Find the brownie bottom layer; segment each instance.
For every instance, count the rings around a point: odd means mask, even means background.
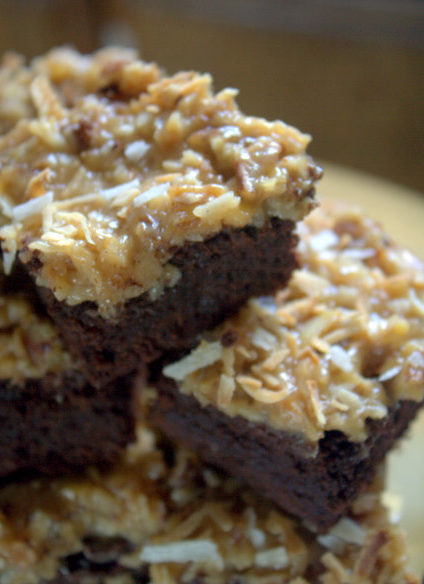
[[[191,348],[195,343],[198,334],[214,327],[239,308],[248,298],[271,293],[286,283],[296,265],[295,248],[298,239],[293,232],[294,224],[291,220],[279,220],[274,218],[262,228],[247,227],[239,230],[225,230],[208,241],[186,244],[175,252],[171,262],[182,273],[179,281],[172,287],[165,290],[158,300],[152,302],[147,293],[126,303],[119,311],[117,319],[113,321],[101,318],[94,304],[86,302],[72,307],[63,302],[58,302],[50,291],[42,287],[41,294],[48,307],[50,314],[57,324],[66,346],[74,356],[85,365],[85,373],[95,385],[103,384],[115,377],[124,375],[138,368],[141,362],[149,362],[166,352],[173,353]],[[29,269],[37,269],[34,263]]]
[[[383,420],[368,422],[369,436],[363,443],[352,442],[340,431],[327,432],[319,442],[317,452],[313,453],[293,435],[275,430],[265,425],[253,423],[239,416],[231,418],[211,406],[202,407],[195,398],[181,394],[173,381],[162,377],[158,383],[158,397],[152,406],[151,413],[152,421],[167,435],[201,454],[204,460],[223,469],[244,481],[259,492],[273,501],[286,511],[304,520],[306,524],[320,532],[326,532],[346,511],[348,506],[365,486],[371,483],[379,465],[388,451],[404,432],[422,404],[411,401],[404,401],[393,407]]]
[[[81,374],[75,371],[68,371],[60,375],[48,375],[41,379],[31,379],[19,386],[5,380],[0,382],[0,477],[26,471],[56,475],[74,471],[85,465],[111,462],[117,459],[124,446],[134,439],[134,423],[132,389],[132,379],[128,377],[117,380],[113,385],[98,390],[87,383]]]

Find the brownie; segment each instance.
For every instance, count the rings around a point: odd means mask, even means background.
[[[1,278],[0,299],[0,477],[10,480],[12,475],[34,473],[58,474],[74,472],[86,465],[111,462],[117,459],[124,448],[134,437],[133,380],[131,376],[118,378],[111,384],[96,388],[88,382],[63,346],[51,321],[43,312],[26,273],[16,269],[11,276]]]
[[[70,478],[47,478],[0,487],[0,543],[1,573],[8,584],[99,584],[184,583],[213,582],[217,584],[292,582],[298,584],[376,584],[417,584],[417,578],[408,571],[404,537],[399,528],[391,524],[380,499],[383,477],[379,474],[372,486],[353,503],[345,517],[326,535],[317,536],[288,515],[226,474],[201,462],[199,458],[180,446],[167,442],[141,419],[137,428],[138,441],[129,447],[115,467]]]
[[[136,369],[143,363],[150,362],[164,354],[169,355],[175,354],[194,345],[200,333],[213,327],[229,316],[251,297],[263,293],[271,293],[286,283],[297,263],[293,251],[297,241],[292,222],[272,219],[269,224],[260,229],[249,227],[239,230],[226,230],[207,242],[185,244],[173,257],[172,262],[181,272],[181,279],[156,300],[152,302],[147,293],[124,304],[115,321],[101,317],[93,303],[84,303],[74,306],[58,301],[48,289],[40,288],[41,297],[62,334],[63,341],[74,357],[79,359],[87,376],[93,384],[106,383],[115,377]]]
[[[132,51],[108,48],[86,57],[72,50],[57,49],[27,65],[6,58],[0,76],[5,86],[0,93],[0,114],[2,94],[17,95],[22,118],[0,137],[0,181],[7,186],[0,195],[0,231],[5,269],[8,273],[17,257],[33,277],[71,353],[80,360],[94,385],[131,372],[139,362],[146,362],[171,349],[178,350],[192,346],[199,332],[214,326],[241,305],[250,295],[267,294],[284,285],[296,264],[294,225],[314,208],[315,185],[323,173],[307,153],[310,137],[283,123],[245,115],[239,110],[232,88],[214,92],[211,76],[188,71],[168,76],[154,64],[139,60]],[[3,115],[17,121],[6,102]]]
[[[173,381],[163,377],[157,382],[158,397],[151,409],[151,420],[169,436],[201,454],[205,461],[218,466],[241,479],[284,509],[300,518],[318,532],[325,532],[344,515],[350,503],[372,480],[386,454],[405,431],[421,406],[422,402],[404,401],[394,406],[383,420],[373,420],[368,423],[369,437],[362,442],[354,442],[340,431],[329,431],[319,440],[316,454],[302,443],[298,436],[274,430],[266,425],[251,422],[240,416],[230,417],[211,406],[201,407],[195,398],[181,394]]]
[[[409,425],[424,401],[424,268],[421,262],[389,240],[379,225],[356,210],[345,208],[324,208],[309,215],[301,227],[299,250],[301,269],[295,271],[286,288],[271,297],[250,300],[240,312],[212,331],[204,335],[195,349],[171,363],[157,362],[151,369],[149,382],[140,379],[140,386],[154,386],[156,397],[152,405],[151,418],[163,432],[201,454],[207,462],[219,465],[319,531],[325,531],[344,514],[350,502],[372,479],[378,465]]]
[[[37,472],[49,474],[60,474],[74,472],[86,465],[111,462],[117,459],[125,446],[134,438],[134,417],[132,411],[132,387],[131,378],[118,379],[111,386],[100,389],[93,388],[79,371],[69,370],[60,374],[48,374],[40,379],[28,379],[22,384],[7,380],[0,380],[0,478],[19,472]]]

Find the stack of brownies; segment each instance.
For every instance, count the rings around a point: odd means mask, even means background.
[[[0,70],[0,473],[0,584],[418,584],[408,571],[403,533],[391,523],[381,501],[384,457],[424,403],[424,265],[388,238],[378,224],[351,207],[317,207],[314,196],[321,170],[306,153],[309,138],[286,124],[243,115],[237,107],[233,88],[213,93],[210,76],[186,72],[167,77],[156,65],[140,61],[130,50],[106,49],[88,57],[60,48],[26,66],[16,55],[7,55]]]

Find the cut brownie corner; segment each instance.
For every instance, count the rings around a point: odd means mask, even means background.
[[[269,297],[250,300],[239,312],[212,331],[203,335],[195,348],[175,361],[156,363],[149,382],[156,392],[156,400],[152,407],[152,418],[165,433],[200,453],[209,462],[224,468],[322,532],[342,516],[351,501],[372,479],[374,471],[422,406],[424,397],[424,268],[422,262],[389,240],[380,226],[357,210],[346,208],[320,208],[300,225],[299,255],[301,267],[294,272],[286,288]]]
[[[199,453],[205,461],[216,466],[237,477],[288,512],[299,518],[313,530],[324,534],[343,516],[351,503],[372,481],[379,466],[395,443],[406,430],[421,406],[419,402],[405,401],[395,405],[384,419],[369,422],[369,437],[361,443],[354,442],[339,431],[326,432],[315,450],[313,446],[302,443],[302,438],[295,434],[275,430],[264,424],[259,424],[238,416],[231,418],[210,405],[200,405],[196,399],[182,394],[173,381],[162,377],[156,384],[157,392],[150,409],[150,420],[166,435]]]

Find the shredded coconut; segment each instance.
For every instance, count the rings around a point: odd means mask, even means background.
[[[395,376],[399,374],[401,370],[401,366],[394,366],[396,367],[392,367],[381,374],[378,378],[380,382],[384,382],[394,378]]]
[[[355,544],[359,546],[363,545],[365,541],[365,532],[363,528],[356,522],[349,518],[344,517],[333,527],[329,533],[334,537],[340,538],[345,542]]]
[[[281,569],[287,567],[289,561],[289,557],[286,548],[282,546],[280,547],[262,551],[256,553],[255,560],[256,565],[260,567],[267,568],[271,568],[276,570]]]
[[[169,182],[158,185],[156,185],[145,191],[136,197],[133,202],[134,207],[139,207],[144,204],[151,200],[161,196],[167,192],[169,188],[170,184]]]
[[[319,252],[335,246],[337,245],[339,241],[337,235],[333,231],[326,229],[310,238],[309,244],[314,251]]]
[[[211,365],[220,359],[222,354],[222,345],[218,342],[214,343],[205,343],[201,345],[189,355],[177,363],[169,365],[164,368],[164,374],[167,376],[176,380],[183,380],[186,376],[199,369]]]
[[[152,545],[148,545],[144,547],[140,556],[140,560],[144,562],[154,563],[173,562],[179,563],[196,562],[196,563],[207,562],[219,563],[221,559],[216,545],[214,542],[206,540],[185,540],[187,541]]]
[[[351,372],[353,369],[353,365],[350,358],[348,353],[341,346],[335,345],[330,348],[330,358],[334,365],[335,365],[347,373]]]
[[[43,195],[34,199],[32,199],[13,208],[13,219],[18,222],[22,221],[27,218],[31,216],[41,212],[48,204],[52,203],[54,197],[53,192],[49,191]]]
[[[138,190],[140,187],[140,182],[138,178],[133,180],[126,183],[115,186],[108,189],[104,189],[100,191],[100,195],[107,200],[111,200],[118,197],[127,192],[134,189]]]
[[[150,149],[150,145],[143,140],[137,140],[127,145],[124,152],[126,157],[133,162],[138,162],[147,154]]]

